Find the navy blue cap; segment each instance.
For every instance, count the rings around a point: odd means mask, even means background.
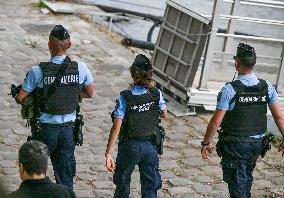
[[[60,25],[56,25],[52,30],[50,33],[50,35],[62,41],[66,40],[66,39],[70,38],[70,36],[68,32],[63,26],[59,24]]]
[[[138,54],[135,59],[133,63],[133,65],[137,66],[140,69],[144,71],[148,71],[152,69],[152,65],[150,61],[146,56],[142,54]]]
[[[247,44],[243,43],[239,43],[238,47],[237,48],[237,52],[235,56],[234,55],[234,59],[238,57],[240,58],[247,57],[251,57],[256,55],[255,51],[253,47]]]

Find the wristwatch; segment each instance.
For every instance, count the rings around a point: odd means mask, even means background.
[[[205,142],[201,141],[201,145],[204,146],[208,146],[210,144],[210,140],[208,143],[203,143]]]

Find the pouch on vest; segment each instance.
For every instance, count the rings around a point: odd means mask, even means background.
[[[28,96],[23,99],[21,110],[21,115],[23,119],[31,119],[35,117],[35,106],[34,99],[32,94],[29,94]]]

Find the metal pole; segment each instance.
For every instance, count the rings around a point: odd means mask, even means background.
[[[278,92],[282,91],[281,87],[281,83],[283,85],[284,69],[284,43],[282,46],[282,51],[281,55],[282,59],[280,66],[279,72],[277,78],[276,84]],[[282,95],[283,95],[283,93],[279,93]]]
[[[234,34],[236,25],[236,19],[232,18],[229,21],[227,32],[227,34]],[[233,39],[232,37],[227,37],[225,38],[224,47],[224,52],[230,52]],[[237,15],[238,10],[240,5],[240,0],[234,0],[234,3],[232,4],[231,11],[231,15],[233,16]]]
[[[198,89],[202,90],[203,89],[207,90],[207,83],[210,71],[210,67],[212,63],[213,53],[214,46],[216,38],[216,36],[218,28],[219,17],[221,13],[223,0],[215,0],[212,14],[211,25],[212,32],[211,33],[208,40],[207,41],[208,43],[206,47],[205,60],[202,69],[199,84]]]

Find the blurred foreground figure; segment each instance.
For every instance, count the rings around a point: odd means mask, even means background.
[[[7,198],[74,198],[76,197],[73,191],[67,187],[63,185],[59,184],[54,184],[46,175],[48,164],[48,149],[46,145],[38,141],[31,140],[23,144],[19,151],[19,171],[22,182],[18,190],[8,195]]]

